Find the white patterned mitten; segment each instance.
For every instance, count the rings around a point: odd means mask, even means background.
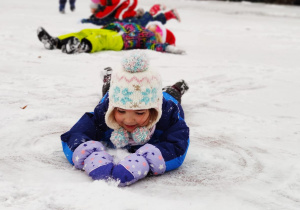
[[[168,45],[165,49],[166,52],[174,54],[185,54],[186,53],[185,50],[180,49],[172,45]]]

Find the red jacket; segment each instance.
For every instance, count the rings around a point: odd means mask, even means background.
[[[100,0],[100,4],[105,7],[104,8],[104,9],[95,14],[96,17],[101,19],[106,17],[110,15],[113,15],[116,19],[121,20],[122,20],[129,17],[134,17],[136,14],[135,8],[136,8],[138,2],[136,1],[138,0]]]

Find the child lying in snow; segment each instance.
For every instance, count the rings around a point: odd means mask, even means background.
[[[162,90],[162,84],[160,76],[158,73],[150,69],[146,55],[135,51],[133,54],[123,60],[122,68],[118,70],[113,70],[110,78],[109,74],[104,77],[104,85],[110,86],[108,92],[104,96],[96,107],[93,113],[86,113],[81,118],[68,132],[64,133],[61,137],[64,152],[68,160],[72,164],[78,169],[85,170],[86,173],[95,180],[104,179],[114,179],[119,181],[119,186],[124,186],[132,184],[148,175],[159,175],[171,170],[173,170],[181,166],[185,158],[189,143],[189,129],[184,120],[184,114],[180,103],[181,97],[189,88],[183,80],[179,81],[175,85],[166,87]],[[129,151],[131,154],[119,162],[114,163],[114,157],[107,152],[108,148],[121,148]]]
[[[163,30],[163,24],[160,25],[160,29],[149,27],[147,29],[139,25],[132,23],[126,23],[116,22],[99,29],[85,29],[79,32],[59,36],[55,38],[51,36],[42,28],[38,28],[37,32],[39,40],[43,43],[46,49],[61,49],[65,53],[71,54],[78,53],[92,53],[107,50],[114,50],[116,51],[134,49],[149,49],[162,52],[167,52],[177,54],[182,54],[186,51],[177,48],[174,46],[175,42],[175,36],[168,30]],[[173,36],[173,39],[169,40],[163,40],[164,35],[164,31],[168,31],[167,38],[168,34]]]
[[[166,5],[156,4],[151,7],[149,12],[144,12],[144,10],[140,8],[136,12],[126,8],[132,6],[128,4],[124,7],[121,6],[115,10],[117,11],[112,10],[112,6],[103,6],[99,4],[99,0],[92,0],[93,2],[91,5],[91,10],[93,14],[89,18],[80,20],[83,23],[91,23],[97,25],[106,25],[117,21],[131,23],[135,23],[144,27],[151,21],[158,21],[162,24],[166,24],[166,22],[170,20],[175,19],[180,22],[180,17],[176,9],[166,10]]]

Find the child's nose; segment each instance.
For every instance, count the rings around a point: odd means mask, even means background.
[[[130,114],[128,114],[127,116],[126,114],[125,120],[124,120],[126,124],[134,124],[135,122],[135,121],[134,117]]]

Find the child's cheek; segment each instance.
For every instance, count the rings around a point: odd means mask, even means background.
[[[140,125],[143,126],[147,126],[149,121],[148,118],[144,117],[140,122]]]

